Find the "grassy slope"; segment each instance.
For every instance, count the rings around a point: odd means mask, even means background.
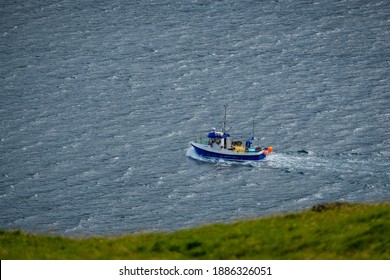
[[[373,205],[365,204],[342,204],[334,203],[300,213],[239,222],[231,224],[219,224],[169,233],[128,235],[108,238],[104,237],[72,239],[55,236],[48,236],[25,234],[20,231],[0,231],[0,259],[7,259],[390,259],[390,203]]]

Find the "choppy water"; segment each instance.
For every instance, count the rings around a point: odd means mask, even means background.
[[[112,1],[5,1],[0,6],[0,119],[1,123],[0,162],[0,227],[7,229],[19,228],[34,232],[47,232],[66,235],[110,235],[143,231],[169,231],[216,222],[224,222],[305,209],[314,204],[331,201],[361,202],[390,200],[390,1],[305,1],[282,0],[276,1]],[[208,161],[197,157],[189,147],[189,141],[221,123],[225,103],[229,104],[228,119],[232,134],[247,137],[252,133],[252,116],[256,123],[256,134],[261,146],[273,146],[275,152],[262,163],[236,163]]]

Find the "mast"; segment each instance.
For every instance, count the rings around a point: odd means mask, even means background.
[[[255,127],[254,116],[253,118],[253,125],[252,136],[252,140],[256,139],[255,138],[254,131],[255,133]]]
[[[226,131],[226,127],[227,119],[226,115],[227,109],[227,104],[225,104],[224,107],[224,118],[223,127],[223,131],[222,131],[225,135]]]

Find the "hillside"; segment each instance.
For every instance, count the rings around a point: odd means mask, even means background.
[[[390,203],[380,204],[360,204],[333,203],[329,204],[318,205],[309,210],[297,213],[237,222],[230,224],[217,224],[169,233],[157,233],[135,234],[113,237],[73,238],[67,238],[58,236],[27,234],[19,230],[15,231],[0,231],[0,256],[2,260],[11,259],[189,259],[390,259]]]

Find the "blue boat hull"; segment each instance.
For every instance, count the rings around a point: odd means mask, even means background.
[[[245,155],[237,153],[238,154],[228,154],[218,153],[206,150],[204,150],[193,145],[192,145],[194,148],[196,153],[200,155],[200,156],[212,158],[218,158],[227,160],[238,161],[256,161],[264,159],[267,156],[263,153],[254,155],[246,154]]]

